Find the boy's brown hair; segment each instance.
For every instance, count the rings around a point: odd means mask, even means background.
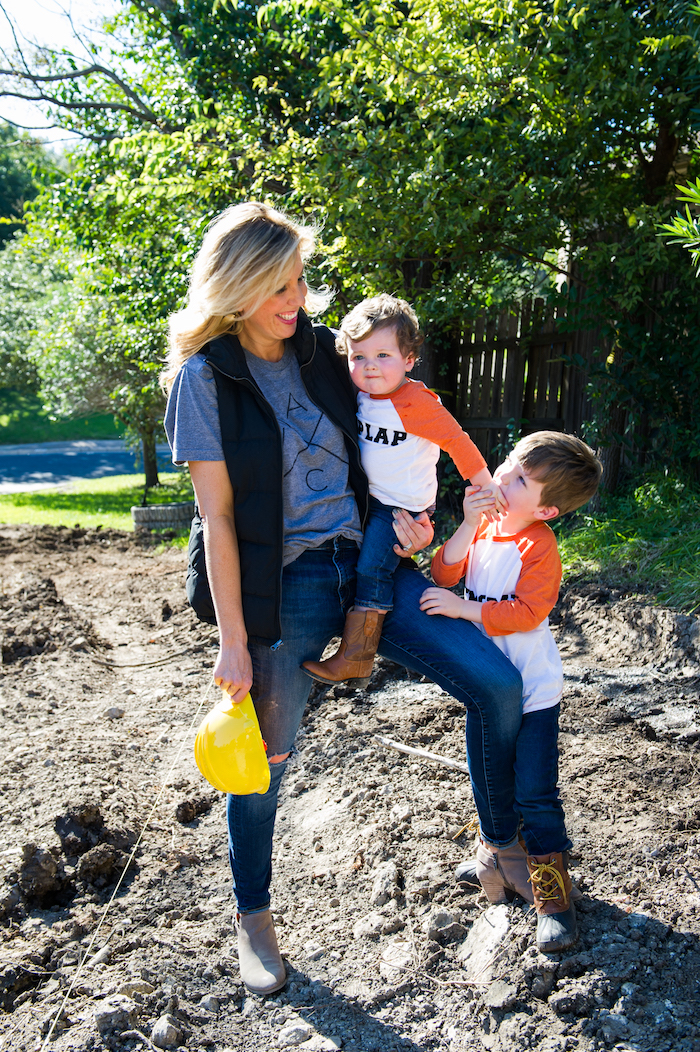
[[[513,454],[526,472],[537,481],[543,483],[541,498],[541,507],[557,507],[560,516],[570,512],[584,504],[596,493],[602,473],[602,466],[591,448],[581,440],[565,433],[546,431],[538,431],[523,438],[516,444]]]
[[[349,350],[348,340],[361,341],[378,329],[390,327],[394,329],[399,349],[404,358],[412,357],[417,358],[417,353],[424,341],[415,312],[407,301],[383,293],[377,296],[361,301],[343,318],[336,340],[336,349],[340,354],[347,355]]]

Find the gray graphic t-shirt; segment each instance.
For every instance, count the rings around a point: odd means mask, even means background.
[[[282,434],[284,519],[285,535],[283,563],[287,565],[307,549],[317,547],[328,539],[341,534],[360,543],[362,539],[359,516],[353,492],[348,483],[348,457],[342,433],[310,399],[301,380],[297,358],[288,344],[280,362],[268,362],[246,352],[246,361],[252,375],[275,414]],[[176,465],[193,460],[223,460],[216,388],[212,370],[201,354],[196,354],[183,365],[172,388],[165,417],[165,427]]]

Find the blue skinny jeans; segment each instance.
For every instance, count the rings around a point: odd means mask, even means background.
[[[522,817],[522,833],[529,855],[539,855],[570,850],[573,846],[566,830],[564,812],[558,789],[558,729],[560,705],[524,714],[516,743],[515,782],[516,809]]]
[[[468,714],[466,740],[472,789],[484,838],[494,845],[505,846],[515,838],[520,822],[514,799],[515,744],[521,722],[522,682],[518,672],[490,640],[468,622],[420,612],[418,600],[429,583],[417,569],[401,564],[394,574],[394,609],[385,619],[379,651],[382,655],[431,679],[466,706]],[[346,612],[355,599],[357,546],[341,537],[319,549],[306,551],[283,571],[281,620],[283,645],[275,649],[252,643],[253,682],[252,695],[269,755],[281,755],[291,751],[313,681],[299,668],[303,660],[319,660],[331,638],[342,635]],[[271,785],[266,795],[228,796],[227,809],[230,860],[239,911],[249,913],[268,908],[273,833],[279,787],[285,764],[271,764]]]

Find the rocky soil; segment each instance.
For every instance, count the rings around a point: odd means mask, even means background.
[[[3,1051],[165,1048],[245,1052],[291,1047],[356,1051],[430,1049],[558,1052],[604,1048],[630,1052],[700,1051],[697,1011],[700,970],[700,640],[697,621],[600,588],[571,588],[553,618],[565,661],[561,780],[574,846],[574,876],[582,892],[579,945],[561,957],[540,955],[533,946],[534,918],[523,904],[497,908],[453,883],[452,869],[471,848],[473,807],[465,773],[400,753],[378,741],[378,735],[463,761],[464,713],[451,697],[402,669],[379,662],[368,692],[340,688],[314,691],[290,768],[277,825],[273,907],[290,978],[286,989],[268,1000],[247,995],[238,980],[222,796],[201,779],[191,756],[196,726],[216,698],[209,682],[215,646],[212,628],[197,623],[183,602],[184,553],[113,532],[0,526],[0,716],[1,720],[0,1047]]]

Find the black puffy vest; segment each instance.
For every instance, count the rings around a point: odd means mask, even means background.
[[[235,522],[240,556],[244,619],[250,641],[272,645],[281,638],[280,611],[283,541],[282,453],[280,428],[272,410],[248,370],[239,339],[226,334],[203,348],[207,362],[212,366],[217,389],[223,449],[233,489]],[[302,312],[292,341],[299,362],[302,381],[312,401],[342,430],[349,457],[349,483],[355,493],[362,525],[366,520],[369,487],[361,466],[355,412],[355,401],[345,359],[336,353],[333,333],[325,326],[313,326]],[[206,573],[201,521],[195,515],[190,540],[190,560],[187,579],[188,598],[199,618],[213,624],[215,619]]]

